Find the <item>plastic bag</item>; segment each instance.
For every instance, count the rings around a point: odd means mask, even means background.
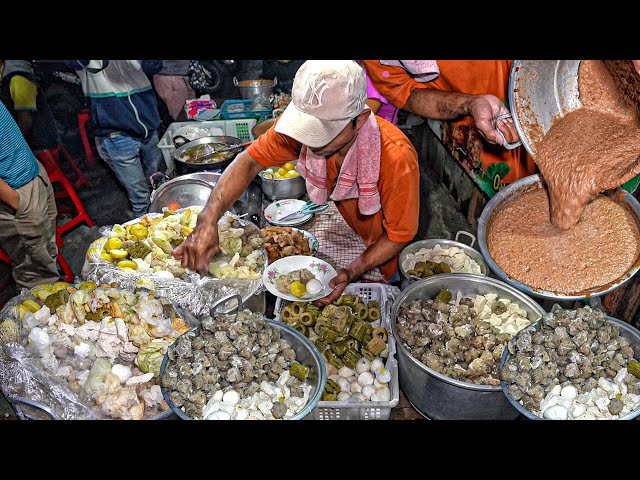
[[[133,290],[138,287],[145,287],[157,295],[166,298],[195,315],[199,317],[208,315],[210,306],[220,299],[231,294],[239,294],[245,303],[254,294],[260,293],[262,289],[262,279],[222,278],[216,278],[208,276],[202,276],[196,272],[188,271],[184,274],[185,279],[170,278],[162,278],[152,272],[129,271],[119,268],[101,257],[104,245],[113,229],[104,227],[101,231],[103,236],[91,243],[88,249],[81,274],[84,279],[93,281],[98,284],[117,282],[123,288]],[[227,213],[239,221],[242,225],[258,231],[258,227],[252,223]],[[148,219],[153,219],[164,215],[159,213],[146,214]],[[138,223],[141,219],[135,219],[122,225]],[[263,257],[266,265],[267,260],[266,253],[263,249]],[[181,209],[177,212],[181,212],[187,209]]]

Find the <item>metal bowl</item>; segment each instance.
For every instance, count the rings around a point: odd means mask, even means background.
[[[258,174],[261,180],[262,189],[266,197],[272,200],[278,200],[291,198],[294,199],[298,199],[306,194],[306,184],[305,180],[302,176],[298,176],[286,179],[282,179],[264,178],[265,169]],[[290,162],[297,166],[297,160]]]
[[[452,293],[460,291],[464,297],[493,293],[516,302],[525,310],[533,323],[545,313],[544,309],[532,299],[514,288],[498,280],[483,276],[458,273],[460,274],[440,274],[416,282],[406,289],[395,301],[391,310],[391,328],[396,341],[400,385],[407,398],[418,411],[429,418],[436,419],[515,419],[519,414],[504,396],[500,386],[478,385],[453,379],[433,370],[412,356],[408,348],[398,334],[396,327],[396,318],[401,305],[416,300],[426,300],[434,298],[441,289],[448,288]]]
[[[239,145],[243,143],[243,140],[230,136],[206,136],[190,141],[184,144],[175,150],[173,154],[173,159],[191,170],[201,170],[222,169],[229,165],[242,149],[238,147],[237,151],[227,152],[220,154],[212,154],[207,157],[205,162],[198,162],[196,163],[187,161],[182,158],[185,151],[197,146],[209,144],[220,143],[231,145]]]
[[[629,341],[635,353],[635,358],[640,360],[640,331],[629,324],[623,321],[609,316],[605,316],[606,319],[620,327],[620,335]],[[546,420],[534,414],[523,406],[510,395],[506,382],[501,381],[501,388],[505,396],[514,408],[523,415],[528,418],[534,420]],[[634,419],[640,415],[640,407],[637,408],[617,420],[630,420]],[[500,364],[500,370],[511,355],[507,347],[504,349]],[[509,341],[512,343],[516,341],[516,336]],[[533,324],[525,328],[531,328],[535,325]]]
[[[289,342],[296,354],[296,361],[309,367],[310,371],[307,381],[312,387],[308,402],[302,410],[289,420],[299,420],[304,418],[317,406],[325,387],[327,377],[325,364],[321,354],[310,340],[300,332],[279,321],[273,320],[265,317],[264,321],[281,332],[281,338]],[[237,309],[241,301],[238,295],[231,295],[221,299],[212,306],[211,311],[212,316],[219,306],[225,305],[231,300],[235,300],[235,307],[223,312],[230,313]],[[188,416],[178,407],[171,402],[168,391],[161,385],[161,391],[165,400],[175,414],[180,418],[186,420],[193,420]],[[169,363],[168,351],[176,347],[178,338],[165,353],[160,369],[159,376],[161,380],[165,369]],[[200,324],[181,335],[198,335],[200,330]]]
[[[495,261],[490,254],[487,244],[487,232],[493,213],[501,209],[520,195],[542,187],[544,180],[537,174],[520,179],[495,194],[485,207],[478,221],[478,242],[485,261],[494,274],[502,280],[530,295],[545,299],[561,300],[582,300],[590,297],[604,295],[615,290],[630,280],[640,267],[640,259],[639,257],[629,271],[614,281],[608,284],[591,288],[580,292],[568,293],[550,291],[529,286],[509,276]],[[627,209],[640,229],[640,203],[629,193],[619,188],[608,193],[609,198]]]
[[[581,60],[515,60],[512,65],[508,92],[510,108],[516,129],[526,150],[535,158],[537,144],[548,131],[554,121],[581,107],[578,83],[578,71]]]
[[[455,240],[443,239],[427,239],[414,242],[406,246],[399,255],[398,265],[400,273],[404,278],[407,284],[411,284],[422,279],[408,274],[403,267],[403,263],[407,256],[416,252],[423,248],[429,249],[434,247],[439,244],[443,248],[457,247],[461,249],[480,266],[481,274],[485,276],[488,274],[488,268],[480,252],[472,248],[477,238],[468,232],[460,231],[455,235]],[[465,244],[458,241],[461,234],[471,237],[472,241],[470,245]]]
[[[178,208],[195,205],[204,207],[214,187],[210,183],[203,180],[193,179],[186,179],[183,177],[179,177],[161,185],[158,189],[153,192],[149,208],[149,212],[162,213],[164,207],[168,207],[176,204]]]

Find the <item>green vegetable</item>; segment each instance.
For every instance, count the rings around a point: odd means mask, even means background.
[[[447,289],[442,289],[435,298],[433,302],[439,302],[448,303],[452,298],[452,293]]]
[[[70,293],[65,289],[64,289],[48,296],[47,297],[44,302],[47,307],[49,307],[50,311],[54,311],[60,306],[66,305],[70,297]]]
[[[313,342],[316,347],[319,351],[321,353],[322,353],[329,348],[329,344],[319,339],[316,339],[315,342]]]
[[[363,356],[351,347],[342,357],[344,364],[351,369],[355,369],[358,360]]]
[[[110,373],[112,368],[111,364],[103,358],[99,357],[94,362],[88,376],[84,386],[85,393],[91,394],[96,392],[100,384],[104,383],[106,375]]]
[[[165,353],[171,342],[162,341],[156,342],[155,341],[147,344],[140,348],[134,362],[143,372],[148,373],[153,372],[155,377],[159,376],[160,367]]]
[[[299,320],[303,325],[308,326],[312,326],[315,322],[315,320],[311,314],[311,313],[307,312],[303,312],[300,316]]]
[[[383,342],[387,342],[388,338],[388,334],[387,330],[383,327],[379,327],[374,329],[373,328],[372,334],[373,336],[377,336],[381,338]]]
[[[338,337],[338,333],[333,330],[329,328],[324,327],[320,334],[320,340],[327,343],[331,343],[335,342]]]
[[[309,332],[309,330],[307,326],[300,323],[295,323],[297,324],[292,325],[293,328],[301,333],[306,336],[308,336]]]
[[[325,391],[330,394],[335,394],[340,392],[340,388],[335,381],[331,380],[332,379],[327,379],[325,387]]]
[[[361,321],[357,321],[353,323],[349,332],[349,336],[350,336],[359,341],[363,341],[363,339],[367,331],[367,324]]]
[[[329,349],[324,352],[324,354],[328,362],[329,363],[333,365],[337,368],[342,368],[344,365],[343,361],[338,357],[337,357],[333,351]]]
[[[339,356],[341,356],[345,354],[349,348],[347,341],[339,341],[341,342],[336,342],[331,344],[331,348],[334,353]]]
[[[631,360],[627,366],[627,368],[628,372],[635,376],[635,377],[640,379],[640,362],[634,359],[635,360]]]
[[[308,367],[296,362],[297,363],[292,363],[291,368],[290,366],[289,372],[292,376],[303,382],[306,381],[310,371]]]
[[[145,242],[138,240],[130,247],[127,250],[131,258],[143,258],[147,256],[152,250]]]
[[[109,316],[113,315],[112,314],[111,310],[108,308],[98,308],[95,313],[91,312],[86,314],[86,320],[99,321],[103,318]]]
[[[374,360],[376,355],[375,355],[370,351],[366,348],[361,348],[360,353],[366,358],[370,361],[372,361]]]
[[[368,309],[366,305],[362,304],[357,304],[355,307],[355,313],[359,320],[363,320],[364,321],[368,319]]]
[[[370,341],[367,344],[366,350],[370,351],[374,356],[378,356],[381,352],[385,350],[386,344],[378,335],[374,335]]]
[[[447,263],[443,262],[439,263],[438,263],[433,271],[434,274],[445,273],[451,273],[451,271],[450,267]]]

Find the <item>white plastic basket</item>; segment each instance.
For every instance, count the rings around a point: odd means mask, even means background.
[[[389,333],[388,340],[389,354],[385,366],[391,373],[391,379],[389,386],[391,393],[391,398],[389,402],[374,402],[370,401],[351,403],[336,401],[320,401],[316,407],[305,419],[316,420],[389,420],[391,409],[398,405],[399,398],[398,364],[395,357],[396,351],[396,343],[390,328],[390,310],[393,302],[387,301],[385,285],[376,283],[353,283],[346,287],[343,294],[354,294],[360,296],[366,304],[372,301],[378,301],[381,309],[381,326],[385,327]],[[278,298],[274,310],[275,319],[279,321],[282,308],[290,302]]]
[[[210,130],[214,128],[223,130],[225,136],[232,136],[240,139],[244,141],[255,140],[251,132],[257,121],[256,119],[237,119],[235,120],[224,120],[198,121],[174,122],[170,124],[157,145],[161,151],[165,162],[167,166],[167,174],[169,175],[173,172],[175,165],[173,158],[173,154],[176,149],[172,141],[172,137],[176,130],[182,126],[191,125]]]

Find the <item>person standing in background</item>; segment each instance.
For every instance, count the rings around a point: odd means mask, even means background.
[[[84,93],[90,102],[92,128],[95,133],[96,145],[99,154],[115,173],[120,182],[125,186],[135,217],[140,217],[147,212],[150,200],[149,177],[158,172],[163,172],[167,169],[162,154],[157,145],[159,140],[157,132],[160,122],[156,97],[147,75],[152,75],[161,70],[161,60],[66,60],[65,64],[78,71],[78,75],[81,80]]]
[[[153,75],[153,84],[157,93],[165,103],[170,114],[174,122],[184,107],[187,100],[196,98],[195,92],[191,86],[188,78],[190,60],[161,60],[162,66],[159,72]]]
[[[0,86],[0,100],[14,118],[31,150],[36,153],[58,146],[61,141],[53,115],[44,94],[37,83],[32,62],[27,60],[4,60],[1,71],[2,75]]]
[[[55,233],[57,212],[53,189],[45,169],[36,159],[21,133],[17,124],[5,106],[0,101],[0,245],[13,263],[12,275],[17,285],[27,288],[43,283],[52,283],[60,279],[56,263],[58,252],[55,240]]]

